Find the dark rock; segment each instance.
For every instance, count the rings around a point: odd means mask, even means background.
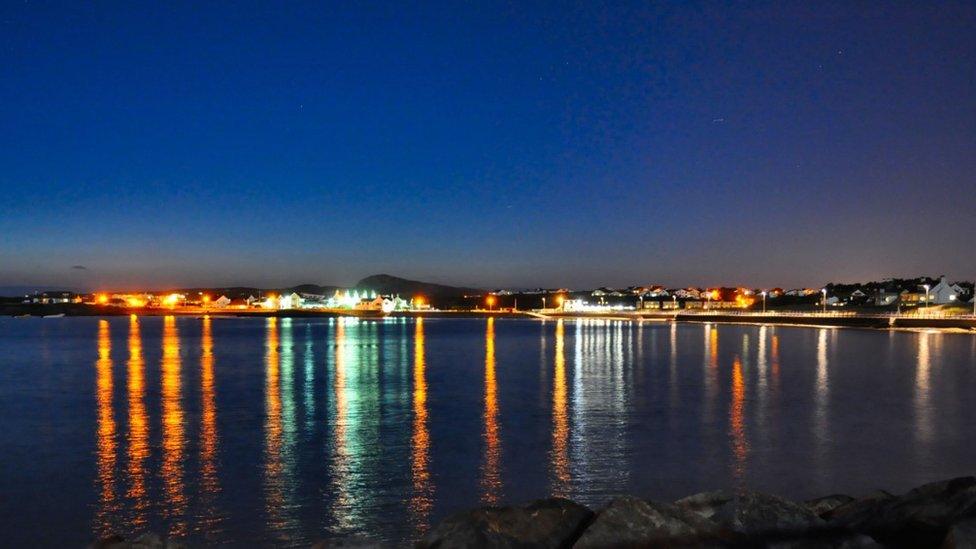
[[[976,515],[976,477],[962,477],[954,479],[927,484],[912,490],[901,496],[884,499],[872,505],[865,505],[855,511],[847,510],[842,505],[832,513],[831,524],[848,528],[871,536],[880,542],[897,547],[938,547],[946,537],[950,526],[962,519]]]
[[[114,535],[101,539],[92,545],[93,549],[182,549],[186,546],[177,540],[169,539],[164,540],[161,536],[153,533],[145,533],[131,540],[127,540],[118,535]]]
[[[883,490],[878,490],[868,495],[863,497],[841,505],[828,512],[824,513],[823,518],[829,521],[840,520],[846,522],[856,521],[859,516],[868,516],[884,503],[895,498],[892,494]]]
[[[685,544],[698,544],[707,539],[714,539],[718,533],[717,527],[710,521],[693,512],[675,505],[652,502],[629,496],[615,498],[606,508],[601,510],[573,547],[579,549],[613,547],[673,546]]]
[[[871,537],[864,535],[841,532],[816,532],[806,535],[800,535],[791,538],[768,540],[764,543],[755,543],[754,546],[761,546],[770,549],[879,549],[883,547]]]
[[[735,495],[722,491],[718,491],[693,495],[678,501],[676,505],[698,514],[733,532],[750,536],[771,532],[798,532],[823,527],[825,522],[807,507],[772,495],[755,492],[745,492]]]
[[[391,546],[376,541],[360,538],[353,537],[351,538],[336,538],[320,540],[312,545],[310,549],[382,549]]]
[[[945,549],[976,549],[976,518],[971,518],[958,522],[951,527],[947,536],[942,546]]]
[[[115,534],[114,534],[101,538],[90,545],[91,549],[113,549],[117,547],[121,547],[126,542],[122,536]]]
[[[426,533],[417,546],[424,548],[475,547],[493,548],[509,548],[522,547],[557,548],[570,546],[593,517],[593,512],[583,506],[566,499],[551,498],[516,507],[490,507],[459,513],[451,516]]]
[[[838,494],[818,498],[804,502],[807,507],[817,515],[823,518],[826,514],[831,512],[842,505],[852,502],[856,499],[848,495]]]

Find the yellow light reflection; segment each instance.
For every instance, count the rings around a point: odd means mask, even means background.
[[[732,380],[732,397],[729,414],[731,442],[733,457],[732,475],[735,481],[736,488],[744,488],[745,482],[746,460],[749,447],[746,437],[744,412],[745,402],[745,384],[740,357],[736,356],[733,363]]]
[[[553,424],[551,465],[555,481],[552,491],[554,496],[569,497],[570,479],[570,471],[568,449],[569,429],[568,406],[568,394],[566,376],[564,332],[564,324],[563,319],[559,319],[556,324],[553,393]]]
[[[281,512],[284,502],[282,479],[283,464],[281,458],[282,428],[280,392],[280,372],[279,339],[277,318],[269,317],[266,322],[265,383],[265,407],[266,411],[265,430],[264,480],[265,484],[266,510],[270,522],[269,526],[272,531],[280,531],[284,526]]]
[[[128,381],[127,385],[128,399],[128,455],[127,474],[129,482],[126,496],[132,500],[133,512],[133,526],[142,526],[146,524],[146,512],[148,504],[145,461],[149,455],[149,433],[148,416],[145,403],[145,389],[144,366],[139,320],[136,315],[130,315],[128,342],[129,359],[127,366]]]
[[[486,338],[484,418],[484,432],[485,454],[482,475],[483,501],[490,505],[497,504],[501,496],[502,486],[500,471],[501,452],[498,419],[497,383],[496,376],[494,317],[487,318]]]
[[[185,533],[185,525],[183,521],[187,503],[184,487],[183,453],[185,442],[181,396],[181,364],[179,335],[177,330],[175,317],[167,315],[164,319],[162,342],[162,443],[163,457],[160,471],[163,483],[166,506],[164,515],[171,520],[169,535],[181,535]]]
[[[111,347],[111,339],[108,320],[99,320],[98,328],[96,374],[97,432],[96,436],[97,456],[97,476],[100,489],[99,509],[96,520],[99,531],[105,534],[111,530],[112,513],[117,509],[115,486],[116,444],[116,428],[113,412],[113,389]]]
[[[774,334],[771,340],[771,371],[774,381],[778,381],[780,372],[779,338],[778,335]]]
[[[201,492],[204,498],[209,516],[204,518],[208,527],[212,528],[216,523],[213,506],[215,496],[220,491],[217,472],[216,456],[218,440],[216,420],[216,413],[213,347],[213,340],[211,328],[211,319],[208,315],[202,319],[201,351],[201,420],[199,457],[200,461]]]
[[[933,426],[932,417],[932,410],[930,400],[930,371],[931,367],[930,352],[930,337],[933,337],[928,333],[918,333],[917,363],[915,383],[915,392],[914,396],[916,413],[916,436],[919,442],[926,443],[931,439]]]
[[[433,502],[434,486],[431,479],[429,468],[430,436],[428,428],[427,392],[423,318],[416,318],[414,340],[413,401],[413,431],[411,443],[412,459],[413,495],[410,502],[410,509],[413,519],[415,531],[419,534],[426,531]]]

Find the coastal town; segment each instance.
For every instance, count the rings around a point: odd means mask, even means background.
[[[624,288],[601,287],[589,290],[558,288],[473,290],[435,285],[437,289],[425,294],[430,284],[388,277],[399,282],[397,288],[408,293],[393,291],[388,283],[366,287],[362,282],[353,288],[336,288],[328,293],[320,293],[324,287],[306,286],[273,290],[219,288],[163,291],[119,292],[100,291],[85,293],[66,291],[40,291],[7,300],[26,305],[78,304],[107,309],[221,311],[290,311],[387,314],[399,312],[463,311],[474,312],[521,312],[592,314],[623,313],[642,314],[688,312],[761,312],[896,314],[976,315],[976,302],[973,298],[973,281],[950,281],[946,276],[903,279],[890,278],[879,281],[847,284],[829,283],[820,288],[668,287],[661,285],[632,286]]]

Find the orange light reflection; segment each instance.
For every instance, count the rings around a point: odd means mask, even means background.
[[[564,335],[564,319],[559,319],[556,324],[553,393],[553,424],[551,464],[555,480],[552,491],[554,496],[565,497],[569,496],[570,473],[568,451],[569,423],[568,418],[568,397],[565,362]]]
[[[416,533],[421,534],[426,531],[433,502],[434,487],[432,483],[429,468],[430,436],[428,429],[427,392],[423,318],[416,318],[414,340],[413,399],[413,433],[411,442],[412,458],[413,495],[410,502],[410,508]]]
[[[184,521],[187,501],[184,489],[184,473],[183,454],[185,442],[181,396],[181,364],[179,336],[175,317],[167,315],[164,319],[162,342],[162,444],[163,456],[160,472],[162,478],[166,503],[164,514],[170,521],[169,535],[184,535],[186,527]]]
[[[485,455],[484,457],[482,485],[484,492],[482,500],[489,505],[497,504],[501,497],[502,485],[500,473],[500,466],[501,452],[498,419],[497,385],[496,376],[494,317],[488,317],[487,322],[486,334],[485,375],[484,424]]]
[[[96,526],[101,533],[109,533],[112,528],[112,514],[117,508],[115,485],[116,447],[116,427],[113,415],[113,389],[111,347],[111,339],[108,320],[99,320],[97,345],[98,357],[96,364],[97,445],[97,476],[100,489],[100,499],[96,522]]]
[[[126,496],[133,501],[133,526],[140,527],[146,524],[146,512],[148,505],[145,462],[149,455],[149,428],[145,400],[144,363],[139,321],[137,315],[131,315],[128,339],[129,360],[127,365],[128,381],[127,387],[128,397],[128,422],[129,426],[128,443],[128,458],[127,469],[129,484]]]

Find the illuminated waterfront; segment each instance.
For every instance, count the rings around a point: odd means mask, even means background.
[[[4,420],[1,476],[6,495],[0,509],[10,526],[31,519],[32,532],[4,531],[11,543],[84,544],[97,534],[152,530],[203,542],[303,543],[334,535],[366,535],[389,540],[409,540],[449,512],[485,503],[516,502],[555,493],[598,507],[612,494],[627,492],[665,500],[716,487],[750,487],[799,498],[837,491],[900,490],[931,480],[967,473],[976,455],[965,434],[976,418],[967,398],[976,390],[976,337],[969,335],[787,327],[562,320],[466,319],[341,319],[134,317],[0,320],[0,405]]]

